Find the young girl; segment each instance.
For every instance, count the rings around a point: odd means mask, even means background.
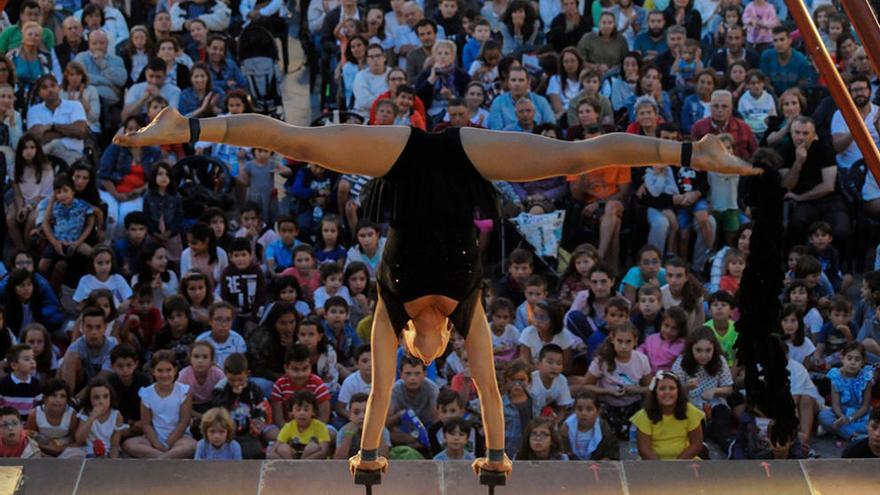
[[[84,159],[76,162],[70,167],[69,172],[74,184],[74,193],[76,198],[86,202],[94,207],[95,223],[95,231],[91,236],[86,239],[86,244],[95,245],[104,240],[105,236],[105,212],[100,206],[102,203],[96,184],[96,176],[91,163]],[[42,200],[40,207],[48,206],[48,200]]]
[[[447,378],[450,383],[454,376],[464,371],[466,358],[464,345],[465,341],[461,334],[454,330],[450,334],[448,347],[452,350],[446,357],[443,363],[442,372],[442,376]]]
[[[209,225],[199,222],[193,225],[187,233],[187,242],[189,246],[183,250],[180,261],[180,273],[187,273],[194,268],[198,269],[209,277],[211,283],[215,287],[228,263],[227,253],[217,246],[213,231]]]
[[[780,24],[775,7],[766,0],[753,0],[744,9],[742,21],[746,28],[746,40],[749,46],[760,53],[765,48],[773,41],[772,28]]]
[[[161,161],[154,164],[148,179],[148,188],[143,199],[143,212],[148,216],[148,233],[153,241],[166,249],[171,260],[179,260],[182,247],[180,237],[183,227],[184,216],[182,199],[172,181],[172,170],[170,165],[166,162]]]
[[[231,177],[237,177],[244,166],[249,156],[248,152],[249,148],[232,145],[217,143],[213,144],[207,143],[202,143],[209,148],[208,153],[209,155],[220,160],[228,165]],[[254,111],[250,98],[246,92],[240,89],[236,89],[229,91],[226,95],[224,104],[225,110],[225,115],[234,115],[244,113],[250,113]],[[239,197],[243,199],[243,195]]]
[[[795,305],[802,313],[805,327],[812,339],[814,335],[820,332],[824,323],[821,313],[816,307],[816,302],[813,296],[813,290],[801,279],[796,279],[790,283],[783,295],[783,303],[789,303]]]
[[[11,193],[7,193],[5,203],[7,208],[6,219],[9,236],[15,248],[19,250],[31,245],[36,234],[35,221],[37,214],[37,207],[41,200],[52,196],[53,188],[54,172],[42,151],[42,146],[33,134],[27,133],[20,138],[16,150]]]
[[[342,297],[350,307],[352,303],[348,289],[343,283],[344,271],[341,265],[333,263],[322,264],[319,270],[321,285],[313,294],[314,311],[320,316],[324,316],[324,305],[326,301],[332,297],[337,296]]]
[[[122,45],[120,52],[122,58],[128,71],[128,78],[131,83],[138,81],[149,60],[154,57],[156,52],[153,41],[149,36],[149,32],[145,26],[141,25],[137,25],[131,28],[129,40]]]
[[[194,457],[195,460],[242,460],[242,454],[240,445],[235,439],[235,426],[228,411],[222,407],[216,407],[206,411],[200,424],[202,439],[198,441]]]
[[[635,349],[638,337],[638,331],[631,323],[627,322],[612,329],[608,337],[599,348],[596,357],[592,360],[584,380],[586,390],[595,394],[599,397],[602,414],[608,421],[618,438],[626,438],[629,426],[629,418],[640,408],[642,396],[650,379],[650,364],[647,357]]]
[[[577,325],[579,337],[586,341],[592,333],[608,325],[604,318],[609,301],[617,296],[616,279],[615,273],[610,267],[603,264],[598,264],[589,271],[589,290],[577,293],[566,321],[566,327]],[[571,320],[584,319],[580,324]],[[582,314],[578,316],[577,312]]]
[[[315,255],[319,263],[336,262],[343,263],[346,255],[346,248],[341,244],[342,232],[342,222],[340,217],[334,214],[325,214],[320,223],[320,234],[319,239],[316,245]]]
[[[272,280],[271,285],[272,297],[273,301],[262,308],[260,314],[260,326],[264,323],[274,304],[280,301],[287,302],[294,304],[296,311],[302,316],[307,315],[312,311],[308,303],[299,299],[299,294],[302,292],[299,284],[295,277],[291,276],[282,276]]]
[[[313,372],[321,378],[327,386],[331,395],[338,393],[340,387],[339,374],[339,369],[337,365],[337,356],[333,346],[329,345],[319,319],[307,318],[300,325],[296,334],[297,343],[304,345],[308,348]]]
[[[36,433],[35,438],[42,453],[52,457],[68,458],[84,454],[80,449],[66,449],[73,443],[78,427],[78,423],[75,410],[70,405],[70,391],[68,385],[61,379],[52,379],[45,383],[42,389],[43,397],[42,404],[36,407],[29,413],[26,424],[25,429]]]
[[[516,460],[536,460],[540,461],[565,460],[569,460],[568,456],[563,452],[559,436],[556,430],[556,425],[552,419],[544,417],[536,417],[529,422],[525,430],[522,443],[516,455]]]
[[[665,262],[667,284],[661,287],[661,300],[665,311],[674,306],[680,306],[688,315],[688,328],[693,328],[705,321],[703,290],[702,285],[690,272],[687,263],[679,258],[671,258]]]
[[[619,291],[630,301],[637,301],[637,291],[644,285],[649,284],[660,287],[666,283],[665,272],[661,265],[663,254],[659,248],[649,243],[642,247],[639,251],[636,258],[638,262],[637,266],[634,266],[629,269],[621,281]]]
[[[472,81],[466,86],[465,99],[471,117],[470,122],[476,125],[484,125],[488,122],[489,112],[484,106],[487,97],[487,93],[482,83],[478,81]]]
[[[85,444],[86,456],[90,458],[100,458],[104,457],[119,458],[121,431],[128,428],[124,421],[121,413],[115,408],[117,399],[114,391],[105,378],[94,378],[84,390],[81,410],[77,417],[79,423],[75,436],[76,444]]]
[[[151,362],[152,373],[155,380],[154,384],[139,391],[141,402],[141,416],[144,435],[130,438],[123,443],[126,453],[135,458],[183,459],[193,457],[197,443],[187,434],[192,412],[192,399],[188,385],[175,382],[176,370],[174,355],[171,351],[159,351],[153,355]]]
[[[720,345],[712,330],[702,325],[689,336],[683,353],[676,361],[672,369],[688,391],[688,398],[691,404],[704,411],[707,417],[709,435],[725,453],[730,443],[731,411],[724,399],[733,392],[733,379]]]
[[[175,354],[175,358],[178,368],[185,368],[191,360],[191,353],[196,337],[205,331],[205,326],[192,318],[190,306],[182,296],[176,295],[167,299],[163,305],[162,313],[165,323],[155,337],[151,351],[156,352],[160,350],[169,350]]]
[[[562,275],[560,285],[559,298],[564,307],[570,308],[575,294],[588,289],[589,281],[589,272],[599,261],[598,251],[592,244],[581,244],[575,248],[570,257],[568,265]]]
[[[366,219],[360,219],[355,228],[355,235],[358,242],[347,251],[345,265],[346,266],[355,261],[359,261],[365,264],[369,268],[371,282],[376,281],[376,274],[384,249],[386,238],[381,236],[380,226]]]
[[[188,272],[180,271],[186,274],[180,284],[179,292],[190,305],[190,311],[193,319],[198,322],[207,325],[209,320],[208,311],[210,306],[214,301],[214,296],[213,285],[210,278],[202,272],[197,270]]]
[[[214,364],[214,347],[206,341],[198,341],[193,344],[189,358],[189,365],[181,370],[177,382],[189,386],[191,391],[193,414],[196,415],[209,409],[211,404],[213,388],[225,377],[223,371]]]
[[[746,62],[741,60],[737,60],[729,64],[725,80],[725,87],[721,89],[728,89],[732,94],[734,101],[737,101],[741,95],[746,91],[746,75],[749,68]]]
[[[348,288],[349,296],[352,302],[349,307],[349,322],[353,325],[357,326],[364,318],[372,314],[373,308],[372,300],[370,297],[371,291],[371,287],[369,283],[369,270],[366,265],[360,262],[354,262],[346,266],[343,274],[344,284]]]
[[[478,57],[471,65],[468,69],[468,73],[471,77],[472,81],[480,83],[484,89],[491,88],[499,78],[499,71],[498,64],[502,57],[501,47],[498,42],[490,39],[483,43]]]
[[[570,459],[577,460],[616,460],[620,458],[617,438],[606,421],[599,414],[599,404],[595,395],[585,391],[578,394],[575,399],[574,412],[559,426],[562,447]]]
[[[746,257],[740,250],[731,248],[726,254],[724,260],[724,273],[720,279],[719,290],[725,291],[733,295],[737,294],[746,265]]]
[[[217,245],[228,252],[234,236],[230,231],[230,227],[227,220],[226,214],[220,208],[212,207],[204,211],[199,220],[211,226],[217,241]]]
[[[16,335],[21,335],[22,328],[30,323],[42,323],[47,329],[54,330],[59,328],[63,320],[63,316],[59,309],[55,310],[44,299],[44,290],[38,287],[33,273],[25,269],[19,269],[12,272],[8,277],[4,316],[5,325]]]
[[[826,374],[831,383],[831,408],[826,408],[819,412],[819,423],[828,431],[832,431],[844,440],[848,441],[867,434],[868,415],[870,411],[873,370],[871,366],[865,366],[866,352],[862,344],[857,342],[852,342],[846,345],[841,353],[843,357],[841,368],[834,368]]]
[[[101,123],[100,118],[101,114],[100,97],[97,88],[89,83],[90,79],[86,69],[79,61],[69,61],[64,68],[61,84],[61,99],[75,101],[81,104],[85,113],[87,126],[94,135],[100,135],[101,129]]]
[[[521,335],[518,329],[512,324],[513,316],[515,310],[513,304],[508,298],[498,297],[492,299],[487,308],[487,314],[490,320],[490,329],[492,333],[493,351],[496,361],[508,362],[514,359],[518,356],[518,352],[519,340]]]
[[[238,184],[246,190],[246,200],[255,202],[259,205],[265,221],[270,224],[274,223],[278,212],[277,196],[274,185],[276,173],[283,173],[289,169],[281,166],[278,161],[274,159],[274,153],[268,150],[257,148],[252,148],[253,159],[245,162],[239,169],[239,174],[236,178]]]
[[[520,360],[513,360],[505,367],[503,379],[501,385],[502,399],[505,421],[505,448],[507,455],[511,458],[515,458],[523,439],[526,426],[532,419],[540,414],[540,409],[537,403],[530,394],[531,367]]]
[[[648,336],[637,349],[648,357],[652,373],[662,370],[670,370],[683,351],[687,337],[687,315],[680,307],[673,307],[663,313],[660,332]]]
[[[280,276],[291,276],[295,278],[304,291],[303,298],[309,301],[314,301],[314,294],[321,286],[322,279],[319,271],[316,265],[316,258],[314,249],[309,244],[299,244],[293,250],[293,266],[283,271]]]
[[[817,349],[811,339],[806,338],[805,325],[802,316],[801,310],[795,304],[788,304],[783,307],[780,319],[779,324],[783,337],[788,346],[788,355],[790,359],[794,360],[808,368],[811,368],[813,363],[812,356]]]
[[[632,417],[632,424],[637,428],[637,447],[640,458],[644,460],[655,460],[694,459],[703,449],[703,436],[701,422],[706,415],[687,400],[687,394],[683,391],[681,383],[673,372],[660,371],[652,378],[648,387],[650,391],[645,403],[645,407]]]
[[[90,258],[89,273],[80,279],[72,299],[82,307],[82,302],[96,289],[104,288],[111,292],[115,306],[121,306],[131,297],[132,293],[131,287],[121,275],[114,273],[114,254],[112,249],[105,245],[99,245],[94,250]]]
[[[60,366],[59,360],[60,352],[52,343],[51,336],[44,326],[38,323],[33,323],[24,327],[21,334],[21,342],[30,345],[33,350],[36,366],[35,375],[41,383],[46,382],[55,376],[57,371]]]
[[[571,362],[571,350],[574,336],[564,325],[564,310],[558,301],[551,299],[546,299],[535,304],[533,317],[534,323],[521,331],[519,342],[519,355],[523,361],[531,365],[537,363],[541,349],[544,345],[552,343],[560,346],[563,350],[563,364],[565,370],[569,369]]]
[[[168,250],[158,243],[149,241],[141,247],[139,254],[139,261],[140,271],[132,277],[132,285],[136,286],[140,281],[149,282],[153,290],[153,301],[156,308],[161,309],[165,299],[177,294],[179,290],[178,277],[174,271],[168,269]]]

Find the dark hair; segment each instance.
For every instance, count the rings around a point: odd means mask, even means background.
[[[115,273],[115,262],[116,260],[113,251],[109,246],[105,245],[97,245],[89,258],[88,273],[94,275],[96,274],[94,266],[95,261],[98,255],[104,253],[110,255],[111,263],[111,274]]]
[[[500,22],[506,25],[511,35],[515,33],[512,18],[512,13],[522,9],[525,13],[525,17],[522,28],[522,35],[524,39],[529,39],[534,31],[537,15],[530,2],[523,0],[512,0],[500,17]]]
[[[454,433],[457,428],[464,436],[469,436],[473,428],[472,424],[467,420],[463,418],[449,418],[443,425],[443,432],[449,434]]]
[[[171,165],[165,161],[159,161],[154,163],[150,172],[148,180],[148,186],[150,190],[155,193],[158,193],[158,187],[156,180],[160,169],[165,171],[169,179],[169,183],[166,189],[166,194],[173,195],[177,193],[177,189],[173,179],[173,171]]]
[[[728,292],[719,290],[713,293],[708,297],[707,302],[710,305],[715,302],[720,302],[728,304],[732,308],[736,307],[736,302],[734,296]]]
[[[325,301],[324,306],[324,311],[329,311],[330,308],[335,307],[342,307],[347,313],[349,310],[349,306],[345,299],[340,296],[332,296]]]
[[[689,333],[688,324],[688,316],[684,309],[677,306],[672,306],[664,311],[662,317],[664,319],[670,319],[675,325],[678,331],[678,335],[679,339],[686,339]]]
[[[167,73],[168,69],[167,63],[162,58],[156,57],[149,61],[144,70],[144,74],[146,74],[146,70],[157,72]],[[159,45],[161,45],[167,39],[159,40]]]
[[[371,288],[370,279],[370,273],[369,269],[365,263],[358,261],[353,261],[345,267],[343,276],[344,284],[351,290],[349,284],[349,280],[351,277],[359,272],[363,272],[367,282],[363,294],[369,298]]]
[[[287,366],[288,364],[295,363],[310,362],[310,353],[307,347],[301,344],[296,343],[291,345],[285,353],[284,360],[284,365]]]
[[[829,312],[833,312],[836,311],[846,313],[851,313],[853,309],[852,303],[848,300],[846,296],[840,294],[834,296],[831,300]]]
[[[549,429],[550,433],[551,441],[549,457],[552,459],[556,459],[560,458],[562,453],[561,444],[554,420],[550,418],[538,416],[532,419],[525,428],[522,439],[522,443],[517,454],[517,460],[536,460],[534,452],[531,447],[530,438],[532,431],[540,427],[545,427]]]
[[[782,335],[783,339],[788,339],[788,336],[783,333],[781,327],[782,320],[790,316],[794,316],[797,319],[798,327],[793,338],[791,339],[791,343],[795,346],[799,346],[803,344],[805,340],[805,324],[803,318],[803,312],[796,306],[792,304],[786,304],[782,309],[779,319],[780,332]]]
[[[460,394],[450,388],[443,388],[438,394],[436,401],[438,409],[441,407],[454,403],[458,404],[459,407],[464,408],[465,404]]]
[[[22,352],[29,350],[33,350],[31,346],[27,344],[23,343],[19,343],[12,346],[7,350],[6,357],[7,364],[11,365],[13,363],[17,362]]]
[[[791,302],[790,295],[793,290],[797,288],[803,288],[807,293],[807,302],[806,307],[804,310],[805,313],[815,306],[816,302],[813,288],[809,287],[803,279],[796,279],[789,283],[783,293],[783,302],[787,303]]]
[[[4,315],[6,326],[13,330],[14,333],[18,333],[23,320],[24,311],[23,306],[15,294],[14,289],[25,281],[30,280],[33,285],[33,293],[29,301],[32,314],[37,315],[41,314],[43,303],[43,294],[41,289],[36,283],[35,277],[33,273],[25,269],[15,269],[8,277],[7,289],[6,290],[7,297]],[[45,343],[47,347],[51,345],[50,341]]]
[[[361,392],[351,395],[348,406],[350,410],[352,404],[357,403],[363,403],[367,402],[369,398],[369,394]]]
[[[114,295],[109,289],[103,288],[99,288],[91,291],[88,295],[84,302],[84,306],[99,307],[98,301],[103,298],[109,302],[111,310],[109,315],[105,315],[105,321],[113,321],[119,316],[117,307],[116,307]]]
[[[239,215],[241,215],[248,212],[252,212],[256,213],[258,218],[261,217],[261,209],[258,203],[251,201],[246,201],[238,210]]]
[[[509,261],[509,265],[518,264],[526,264],[533,265],[534,261],[534,257],[531,251],[523,248],[515,248],[510,254]]]
[[[312,407],[313,414],[317,414],[318,410],[318,406],[315,394],[307,390],[299,390],[294,393],[291,398],[285,401],[285,409],[289,410],[296,406],[301,406],[307,404]]]
[[[74,188],[75,197],[83,200],[92,205],[98,205],[102,204],[96,184],[96,174],[91,165],[86,159],[79,159],[68,169],[68,173],[72,179],[76,172],[83,171],[89,173],[89,180],[85,187],[82,191],[78,191]]]
[[[138,273],[138,282],[141,283],[152,281],[154,275],[149,264],[152,259],[159,250],[164,247],[155,242],[148,240],[142,246],[138,254],[140,269]],[[159,274],[162,281],[167,282],[171,280],[170,270],[168,270],[166,265],[166,270]]]
[[[576,260],[584,255],[592,258],[598,263],[599,259],[597,249],[591,244],[585,243],[577,246],[570,255],[568,264],[560,279],[563,282],[573,278],[579,280],[581,276],[577,273],[576,264]]]
[[[214,235],[213,229],[207,224],[201,222],[197,222],[190,227],[189,234],[196,240],[209,243],[208,244],[209,263],[214,264],[218,262],[217,240]]]
[[[254,113],[253,105],[249,94],[245,91],[241,89],[232,89],[226,92],[223,104],[224,108],[224,112],[229,113],[229,108],[228,104],[231,99],[236,99],[241,100],[245,108],[243,113]]]
[[[34,134],[27,132],[19,139],[16,149],[14,167],[14,181],[17,183],[21,181],[24,173],[25,161],[23,154],[24,148],[27,143],[34,143],[36,152],[32,161],[34,168],[35,178],[37,182],[41,181],[43,169],[48,162],[46,157],[43,151],[41,143],[36,138]]]
[[[5,407],[0,407],[0,417],[7,416],[15,416],[21,422],[21,417],[18,411],[14,408],[7,406],[3,406]]]
[[[146,227],[149,222],[147,215],[142,211],[133,211],[125,215],[124,221],[124,225],[125,229],[129,228],[133,225],[140,225]]]
[[[548,288],[548,283],[545,277],[539,274],[532,274],[526,281],[524,285],[525,288],[530,287],[541,287],[545,289],[545,292]]]
[[[45,403],[48,397],[58,391],[63,391],[67,394],[68,404],[72,398],[71,394],[71,390],[68,384],[63,380],[59,378],[53,378],[44,383],[41,389],[43,396],[43,403]]]
[[[357,362],[364,353],[371,353],[371,344],[362,344],[355,349],[353,355],[355,363]]]
[[[62,173],[54,177],[53,184],[53,191],[58,191],[65,187],[69,187],[74,192],[74,184],[72,178],[65,173]]]
[[[696,310],[703,293],[701,283],[692,275],[686,262],[680,258],[675,257],[666,261],[665,264],[668,272],[668,267],[681,268],[685,269],[686,280],[682,289],[680,306],[689,313]]]
[[[841,358],[854,351],[859,352],[864,362],[866,359],[866,350],[862,343],[857,341],[853,341],[846,344],[840,352]]]
[[[880,407],[876,407],[871,410],[869,418],[869,421],[874,422],[880,422]]]
[[[635,342],[638,342],[639,336],[639,331],[630,321],[626,321],[621,325],[610,330],[608,335],[596,351],[596,358],[601,366],[602,362],[606,365],[608,373],[616,370],[616,352],[613,343],[613,336],[619,332],[627,332],[632,334]]]
[[[511,300],[507,298],[501,297],[495,297],[489,303],[487,312],[490,317],[496,313],[500,311],[507,310],[513,315],[515,308]]]
[[[235,375],[247,372],[248,370],[248,362],[246,356],[242,353],[232,353],[225,359],[223,367],[225,373],[227,373]]]
[[[659,371],[657,375],[657,380],[655,388],[651,390],[645,400],[643,407],[650,420],[655,424],[660,422],[663,416],[662,409],[657,398],[657,393],[656,389],[662,380],[667,379],[674,381],[678,390],[677,399],[674,408],[674,419],[683,420],[687,419],[688,395],[684,389],[680,380],[674,373],[667,371]]]
[[[803,255],[798,260],[795,267],[795,277],[800,279],[810,275],[821,274],[822,270],[822,264],[816,257],[809,255]]]
[[[591,400],[598,409],[599,403],[598,398],[596,394],[590,391],[586,390],[582,390],[574,396],[574,404],[581,400]]]
[[[424,371],[426,368],[425,363],[421,360],[417,358],[410,355],[406,355],[401,359],[400,366],[400,370],[403,370],[404,365],[408,365],[412,367],[420,367]]]
[[[724,353],[719,342],[712,329],[703,324],[692,331],[686,341],[681,360],[681,367],[687,374],[692,376],[698,373],[700,366],[696,361],[693,355],[693,348],[700,340],[707,340],[713,345],[713,355],[709,362],[703,367],[707,373],[712,376],[716,376],[722,370]]]
[[[333,275],[339,274],[343,274],[344,271],[341,265],[335,262],[328,263],[324,263],[319,267],[320,279],[323,283],[328,278]]]
[[[163,318],[167,321],[175,313],[182,313],[186,316],[188,320],[192,320],[190,303],[182,295],[174,295],[164,299],[162,307],[162,312]]]
[[[206,291],[205,299],[203,303],[204,305],[210,307],[213,303],[213,290],[211,278],[200,271],[196,270],[192,270],[183,276],[180,282],[179,289],[179,294],[192,306],[194,302],[189,299],[188,290],[188,285],[193,282],[202,281],[205,283]]]
[[[605,306],[605,311],[606,315],[608,311],[611,307],[612,308],[622,311],[629,315],[631,310],[629,302],[625,298],[616,296],[609,299]]]
[[[252,247],[250,242],[247,238],[241,237],[237,237],[232,239],[230,243],[229,250],[230,254],[243,251],[250,254]]]
[[[282,290],[289,287],[294,289],[296,291],[298,298],[302,293],[301,286],[296,278],[291,275],[285,275],[277,278],[272,282],[271,287],[273,297],[277,301],[279,300]]]
[[[87,3],[89,4],[84,5],[81,13],[80,20],[81,24],[84,26],[86,25],[85,18],[91,15],[98,14],[100,18],[100,25],[104,26],[106,22],[106,18],[103,9],[92,3]]]
[[[616,272],[610,265],[600,262],[592,267],[589,272],[589,278],[591,278],[594,273],[603,273],[611,279],[609,298],[613,298],[617,295],[617,291],[614,282],[616,279]],[[596,312],[594,304],[596,297],[594,292],[590,289],[587,299],[587,316],[592,317],[598,316]]]
[[[110,384],[107,379],[100,377],[96,377],[91,380],[86,387],[82,395],[81,406],[82,412],[86,414],[90,414],[93,408],[91,401],[91,394],[92,390],[99,387],[104,387],[109,391],[111,407],[113,408],[117,408],[117,398],[115,390]],[[0,410],[0,415],[2,415],[2,410]]]
[[[419,27],[430,26],[433,30],[436,35],[438,31],[437,23],[431,19],[427,18],[423,18],[416,23],[413,30],[417,33]]]
[[[541,349],[539,353],[539,361],[543,359],[547,354],[553,353],[558,354],[562,356],[564,352],[560,345],[555,344],[551,343],[549,344],[545,344]]]
[[[124,359],[128,358],[132,359],[136,362],[139,362],[139,355],[136,349],[131,344],[125,343],[120,343],[111,350],[110,355],[111,364],[115,364],[120,359]]]
[[[295,230],[299,230],[299,226],[298,223],[294,217],[289,215],[282,215],[276,220],[276,224],[279,230],[282,224],[288,223],[293,225]]]
[[[54,354],[53,346],[51,336],[45,326],[39,323],[30,323],[22,328],[19,334],[21,341],[26,341],[26,337],[29,332],[35,331],[41,333],[44,343],[44,348],[42,353],[35,357],[37,364],[37,370],[41,373],[51,374]]]
[[[556,335],[562,332],[564,328],[565,309],[559,301],[555,299],[549,298],[535,304],[535,308],[547,312],[550,319],[550,326],[552,334]]]

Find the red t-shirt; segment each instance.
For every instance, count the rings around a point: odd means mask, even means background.
[[[20,440],[17,445],[8,446],[4,442],[0,442],[0,458],[19,458],[22,454],[28,445],[28,438],[25,432],[22,431]]]
[[[128,193],[144,186],[146,182],[145,172],[143,166],[139,165],[133,164],[130,171],[116,186],[117,192],[124,193]]]
[[[305,386],[301,387],[295,386],[287,375],[284,375],[275,382],[270,397],[270,402],[284,401],[292,397],[295,392],[302,390],[307,390],[311,392],[315,395],[317,403],[320,404],[330,400],[330,394],[326,385],[318,375],[311,373]]]

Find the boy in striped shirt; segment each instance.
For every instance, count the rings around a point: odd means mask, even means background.
[[[327,425],[330,420],[330,394],[326,385],[319,376],[311,372],[310,354],[308,348],[301,344],[294,344],[287,351],[284,358],[284,364],[285,374],[278,379],[273,386],[272,392],[270,396],[270,402],[272,406],[272,416],[275,424],[281,427],[291,419],[284,409],[283,404],[293,397],[294,393],[301,390],[306,390],[314,394],[317,405],[316,419]]]
[[[42,390],[38,379],[33,374],[36,368],[36,363],[33,350],[28,344],[18,344],[13,346],[8,350],[6,358],[8,364],[13,372],[0,380],[0,407],[11,407],[16,409],[24,421],[38,401],[42,400]]]

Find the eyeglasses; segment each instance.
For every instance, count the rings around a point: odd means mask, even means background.
[[[5,421],[7,422],[0,423],[0,427],[7,429],[11,429],[19,427],[22,424],[18,421]]]

